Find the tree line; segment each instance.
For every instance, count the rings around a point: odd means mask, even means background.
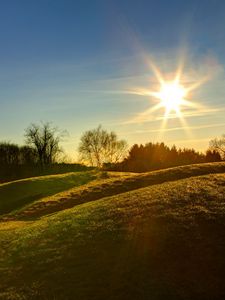
[[[138,145],[136,144],[132,146],[126,158],[122,161],[118,163],[114,164],[106,164],[105,167],[109,170],[117,171],[138,172],[145,172],[165,168],[184,165],[191,164],[209,162],[214,162],[221,161],[222,159],[218,151],[214,150],[207,150],[206,154],[201,153],[193,149],[184,148],[182,149],[177,149],[176,146],[169,147],[163,143],[148,143],[144,145]]]
[[[135,144],[128,151],[128,144],[124,139],[119,139],[116,133],[112,131],[108,131],[99,126],[95,129],[84,132],[81,137],[78,149],[79,157],[79,164],[71,164],[59,163],[64,153],[61,144],[66,131],[61,131],[51,125],[51,123],[32,124],[26,128],[24,133],[25,145],[21,146],[7,142],[0,142],[0,182],[4,181],[37,175],[78,170],[82,170],[87,166],[102,168],[106,170],[122,171],[141,172],[181,165],[206,162],[211,162],[225,160],[225,135],[210,141],[209,148],[205,154],[199,152],[189,148],[177,149],[176,146],[169,147],[163,143],[148,143],[144,145]]]
[[[54,127],[49,122],[38,124],[32,124],[26,128],[24,133],[25,143],[24,147],[16,144],[8,142],[0,142],[0,182],[3,182],[17,179],[35,176],[51,174],[63,173],[75,171],[82,171],[87,169],[88,167],[78,163],[69,164],[64,162],[63,157],[63,150],[60,145],[65,132],[58,130],[58,128]]]

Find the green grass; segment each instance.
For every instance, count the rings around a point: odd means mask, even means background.
[[[31,222],[8,222],[2,223],[0,233],[0,299],[8,300],[21,299],[74,299],[78,300],[133,299],[151,299],[155,300],[164,299],[195,299],[224,299],[225,291],[224,279],[225,275],[225,241],[224,237],[225,227],[225,174],[212,174],[204,176],[195,177],[149,186],[80,205]]]
[[[43,176],[26,179],[19,180],[7,183],[0,184],[0,215],[7,213],[20,208],[27,204],[47,196],[49,196],[76,186],[79,186],[91,181],[99,177],[99,173],[94,171],[89,171],[85,172],[78,172],[56,175]]]
[[[124,173],[108,172],[108,178],[102,178],[102,176],[86,185],[78,186],[58,194],[55,194],[46,198],[42,198],[37,201],[30,202],[27,206],[23,207],[18,211],[13,211],[10,215],[4,216],[4,219],[33,219],[47,214],[52,213],[81,204],[91,201],[93,201],[106,196],[110,196],[144,187],[165,182],[178,180],[178,179],[207,174],[225,172],[225,163],[211,163],[207,164],[199,164],[173,168],[166,169],[147,173],[139,174]]]
[[[0,216],[5,214],[16,215],[22,210],[25,210],[36,205],[36,202],[49,200],[53,200],[56,198],[65,198],[65,194],[71,193],[70,191],[72,188],[76,190],[80,190],[79,187],[84,186],[88,183],[92,182],[93,185],[100,183],[115,181],[116,179],[125,178],[132,176],[135,176],[135,173],[117,172],[83,171],[85,172],[78,172],[55,175],[42,176],[14,181],[8,183],[0,184]],[[64,191],[69,191],[64,194],[61,193]]]

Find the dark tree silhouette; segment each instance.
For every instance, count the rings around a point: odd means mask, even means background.
[[[0,142],[0,165],[8,165],[19,164],[19,156],[20,150],[18,145],[6,142],[2,142],[1,144]]]
[[[209,150],[211,149],[207,150],[206,155],[206,161],[209,162],[217,162],[222,160],[221,157],[220,153],[219,152],[215,150]]]
[[[25,136],[27,145],[29,145],[35,148],[37,152],[38,158],[39,163],[43,166],[51,164],[55,162],[57,158],[57,155],[62,151],[59,145],[63,134],[62,132],[59,132],[57,128],[51,126],[51,125],[48,121],[47,123],[37,124],[31,124],[25,131]]]
[[[120,163],[109,165],[107,167],[112,170],[126,171],[137,172],[144,172],[157,169],[170,167],[188,164],[200,163],[206,161],[206,156],[203,154],[198,152],[193,149],[178,149],[174,146],[170,148],[163,143],[148,143],[145,145],[138,145],[136,144],[132,146],[127,157]]]
[[[18,145],[7,142],[1,142],[0,145],[0,182],[3,182],[9,180],[17,179],[22,177],[29,173],[31,173],[30,170],[34,170],[34,166],[37,161],[37,157],[35,149],[27,146],[18,146]]]

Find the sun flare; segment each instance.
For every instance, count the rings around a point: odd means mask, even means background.
[[[175,81],[176,82],[168,82],[162,83],[161,88],[161,89],[156,97],[160,99],[162,107],[165,107],[165,115],[169,115],[172,111],[175,111],[176,113],[180,112],[180,106],[185,103],[184,97],[188,94],[185,88],[181,85]]]
[[[147,88],[135,88],[128,93],[144,96],[148,96],[151,102],[155,97],[158,101],[155,105],[151,105],[151,107],[143,112],[139,114],[133,119],[128,122],[132,123],[136,123],[145,122],[152,119],[153,113],[155,114],[157,111],[164,110],[164,116],[159,118],[163,120],[163,127],[167,126],[166,125],[167,119],[172,119],[176,118],[180,119],[181,123],[186,126],[186,121],[185,123],[184,117],[194,112],[199,112],[204,107],[197,103],[190,100],[190,92],[196,89],[204,83],[209,80],[209,74],[191,83],[184,75],[182,71],[183,69],[183,63],[179,64],[178,69],[174,73],[174,77],[167,79],[168,74],[162,74],[159,68],[150,60],[146,60],[152,71],[155,76],[153,78],[157,80],[159,84],[158,90],[151,90]]]
[[[133,94],[141,96],[146,96],[149,98],[151,105],[148,109],[138,114],[126,123],[137,123],[150,122],[153,120],[161,120],[161,127],[157,130],[159,133],[159,137],[164,131],[171,119],[178,119],[188,135],[192,136],[185,118],[192,116],[197,115],[207,108],[204,106],[190,99],[193,94],[192,92],[210,79],[210,74],[207,74],[203,77],[194,80],[183,73],[184,63],[182,60],[178,65],[178,69],[174,72],[169,74],[167,73],[163,74],[157,66],[151,60],[146,57],[146,62],[152,71],[153,74],[152,79],[152,86],[154,86],[153,90],[146,88],[142,88],[138,87],[128,91],[129,94]],[[159,115],[161,110],[165,111],[163,115]],[[153,100],[155,103],[153,106]]]

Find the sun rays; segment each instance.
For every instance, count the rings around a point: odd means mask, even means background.
[[[195,81],[191,83],[184,79],[184,75],[183,71],[184,63],[180,63],[176,71],[173,75],[169,74],[163,74],[159,68],[151,61],[148,58],[147,63],[154,75],[154,78],[157,82],[157,84],[152,84],[155,89],[139,88],[133,89],[130,93],[142,96],[146,96],[150,98],[151,104],[154,100],[155,104],[151,106],[143,112],[138,115],[132,120],[127,123],[139,123],[151,121],[153,116],[156,116],[157,112],[163,111],[163,115],[161,124],[159,132],[162,134],[167,125],[169,119],[178,119],[184,129],[189,136],[190,133],[189,127],[185,119],[185,112],[191,112],[195,113],[205,109],[203,106],[193,101],[191,96],[191,92],[199,87],[209,79],[208,75]]]

